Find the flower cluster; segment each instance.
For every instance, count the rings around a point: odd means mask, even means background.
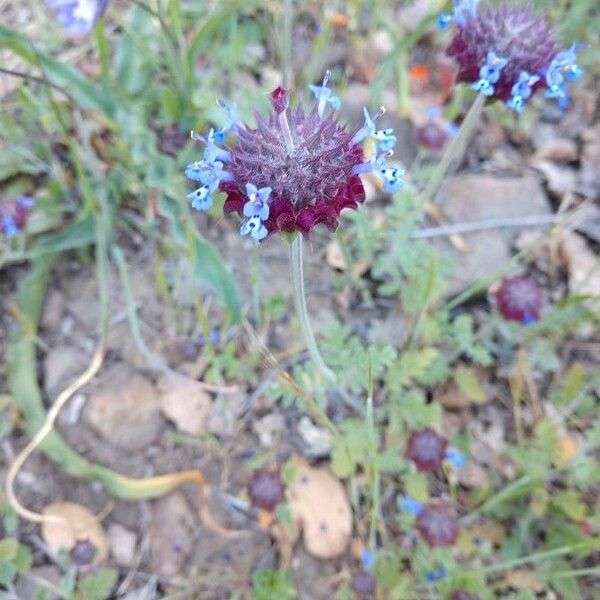
[[[240,233],[259,241],[276,232],[308,234],[319,223],[334,231],[343,208],[355,208],[366,199],[360,175],[371,172],[380,178],[386,192],[395,192],[403,186],[402,171],[386,164],[396,140],[392,129],[376,129],[375,120],[384,113],[382,109],[372,117],[365,108],[365,124],[352,131],[338,121],[336,114],[340,108],[341,101],[327,86],[329,76],[327,72],[321,85],[310,85],[314,104],[306,110],[302,105],[291,108],[287,90],[279,87],[271,93],[271,111],[267,118],[257,115],[255,127],[241,121],[235,105],[219,100],[227,121],[226,126],[218,130],[211,129],[207,136],[192,135],[205,144],[203,159],[187,166],[186,176],[201,185],[188,195],[193,208],[206,212],[213,204],[213,196],[218,190],[226,193],[224,213],[236,212],[243,218]],[[372,158],[365,160],[361,143],[370,136],[376,143],[378,149]]]
[[[44,0],[45,4],[54,11],[55,17],[58,23],[66,29],[70,34],[77,35],[82,35],[90,32],[96,23],[104,13],[110,1],[111,0]]]
[[[496,301],[498,309],[505,319],[519,321],[526,325],[530,324],[539,319],[543,301],[543,293],[541,288],[533,278],[526,276],[514,276],[503,279],[498,289],[495,294]]]
[[[443,461],[447,460],[453,465],[458,468],[464,467],[466,459],[458,450],[451,448],[447,448],[448,444],[447,439],[441,436],[431,428],[424,429],[412,432],[408,440],[407,449],[406,453],[408,458],[413,461],[419,471],[432,471],[441,468]]]
[[[0,231],[5,237],[9,238],[14,237],[17,233],[25,228],[29,214],[35,203],[34,199],[27,197],[22,197],[15,200],[4,202],[0,202]]]
[[[427,542],[430,547],[444,547],[453,545],[458,537],[459,533],[459,524],[455,513],[453,509],[449,504],[442,500],[431,500],[426,505],[409,496],[405,496],[402,500],[400,506],[405,512],[416,515],[415,527],[423,539]]]
[[[470,82],[474,89],[488,98],[496,98],[518,113],[522,112],[525,102],[539,89],[545,89],[545,97],[555,99],[561,107],[566,108],[569,103],[569,82],[580,79],[583,73],[577,62],[577,51],[582,47],[575,43],[567,50],[559,50],[554,29],[529,6],[514,6],[508,3],[482,8],[478,7],[478,0],[454,0],[453,14],[442,14],[437,22],[442,29],[454,23],[458,30],[446,51],[459,62],[458,82]]]

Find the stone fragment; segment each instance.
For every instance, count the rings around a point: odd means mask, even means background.
[[[193,550],[194,544],[194,532],[197,527],[193,512],[185,498],[180,492],[175,492],[154,502],[151,507],[150,524],[148,532],[150,543],[150,558],[151,572],[167,577],[171,577],[181,574]]]
[[[152,382],[125,363],[118,363],[104,370],[92,385],[89,400],[84,415],[87,424],[107,441],[121,449],[132,452],[139,451],[157,439],[162,423],[159,411],[159,401],[157,392]]]
[[[108,528],[107,533],[111,551],[111,555],[119,566],[129,567],[133,564],[135,555],[136,543],[137,539],[136,534],[117,523],[111,523]]]
[[[509,217],[516,218],[525,216],[551,214],[551,209],[539,180],[532,175],[505,178],[486,174],[462,174],[450,178],[443,184],[437,197],[438,204],[446,215],[450,223],[486,221]],[[458,253],[447,239],[437,239],[433,242],[456,261],[456,269],[448,280],[449,293],[454,294],[475,282],[487,277],[492,273],[505,265],[511,256],[511,246],[516,230],[509,228],[497,228],[467,234],[465,238],[470,250],[465,253]]]

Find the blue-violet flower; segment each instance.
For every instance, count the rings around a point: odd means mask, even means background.
[[[31,209],[35,204],[34,198],[26,197],[21,197],[15,200],[0,202],[0,232],[7,238],[13,237],[25,228]]]
[[[45,3],[54,13],[56,21],[71,34],[76,35],[82,35],[90,32],[96,23],[104,13],[110,1],[111,0],[44,0]]]

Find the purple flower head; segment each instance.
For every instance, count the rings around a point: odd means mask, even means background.
[[[431,501],[422,508],[417,517],[415,524],[417,530],[430,547],[437,547],[450,546],[454,544],[459,534],[459,525],[454,511],[450,505],[443,501]]]
[[[541,288],[533,278],[526,276],[515,276],[503,279],[495,295],[498,309],[505,319],[519,321],[526,325],[530,324],[539,318],[543,300],[543,294]]]
[[[430,428],[426,428],[418,431],[413,431],[408,440],[406,456],[414,462],[419,471],[432,471],[441,468],[443,461],[446,457],[447,440]]]
[[[53,10],[57,22],[71,34],[76,35],[81,35],[89,33],[96,23],[104,13],[110,1],[111,0],[44,0],[45,4]]]
[[[266,468],[255,471],[248,483],[248,491],[252,505],[257,508],[271,511],[284,499],[284,487],[280,475],[279,470]]]
[[[455,58],[459,65],[457,81],[470,83],[475,90],[487,97],[500,100],[513,110],[520,113],[526,101],[539,89],[545,89],[545,96],[557,100],[561,107],[568,106],[568,82],[582,78],[582,69],[578,66],[576,52],[581,47],[574,43],[570,49],[561,51],[554,28],[529,5],[519,6],[504,2],[498,5],[479,8],[477,0],[454,1],[454,13],[442,15],[438,23],[443,29],[452,23],[456,24],[456,33],[447,50],[447,54]]]
[[[360,571],[352,577],[352,588],[359,597],[372,597],[376,589],[376,580],[372,574],[366,571]]]
[[[35,204],[34,199],[27,197],[22,197],[15,200],[0,202],[0,231],[5,237],[9,238],[13,237],[25,228],[31,209]]]
[[[239,233],[260,241],[277,232],[309,234],[313,227],[322,223],[332,231],[336,229],[341,211],[345,208],[356,208],[366,197],[360,174],[372,172],[381,179],[386,192],[395,192],[403,186],[401,170],[388,166],[386,160],[396,139],[391,129],[377,129],[374,122],[384,111],[371,116],[365,108],[365,124],[354,131],[338,121],[337,114],[341,104],[340,99],[327,87],[329,76],[328,72],[320,85],[310,85],[313,98],[310,105],[291,108],[288,91],[279,86],[270,95],[272,110],[267,117],[256,114],[256,126],[251,126],[240,119],[234,106],[221,101],[228,124],[216,133],[212,129],[207,137],[193,136],[205,144],[203,159],[186,167],[186,176],[202,185],[187,196],[197,210],[207,210],[212,206],[214,193],[221,191],[227,194],[224,206],[224,213],[237,212],[243,220]],[[369,160],[364,160],[361,143],[369,136],[376,142],[378,152]]]

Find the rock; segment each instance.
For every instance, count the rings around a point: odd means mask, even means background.
[[[584,207],[580,207],[579,211],[579,215],[574,222],[576,230],[595,242],[600,243],[600,207],[595,204],[589,204]]]
[[[332,434],[326,429],[318,427],[306,416],[303,416],[297,426],[297,431],[307,446],[306,455],[315,458],[321,458],[329,455],[332,448]]]
[[[438,203],[451,223],[482,221],[501,218],[546,214],[552,214],[545,194],[537,178],[531,175],[506,178],[483,174],[463,174],[449,178],[441,188],[437,197]],[[509,228],[504,228],[475,232],[465,237],[470,249],[468,253],[458,253],[447,239],[437,239],[433,242],[456,261],[456,269],[448,281],[448,290],[450,294],[457,293],[476,281],[487,277],[496,270],[504,266],[511,256],[510,247],[515,231]]]
[[[61,573],[58,567],[51,565],[31,568],[24,576],[19,577],[15,585],[16,598],[21,599],[26,599],[43,598],[46,600],[58,600],[60,596],[50,591],[52,588],[57,589],[60,583],[61,577]]]
[[[87,424],[105,439],[122,450],[134,452],[142,449],[157,439],[162,422],[159,411],[159,402],[156,390],[150,381],[125,363],[117,363],[101,373],[92,385],[90,396],[84,415]]]
[[[399,348],[404,344],[406,337],[406,321],[401,314],[394,312],[390,312],[385,319],[372,319],[370,322],[370,327],[367,333],[367,339],[372,344],[388,344],[395,348]]]
[[[150,523],[148,533],[150,541],[150,556],[151,572],[167,577],[171,577],[181,573],[193,550],[194,544],[194,533],[196,526],[194,515],[184,496],[179,492],[175,492],[154,502],[151,508]]]
[[[53,399],[78,375],[87,367],[88,360],[81,350],[73,346],[60,345],[52,347],[44,359],[44,389],[49,398]]]
[[[591,134],[588,136],[590,141],[584,143],[581,155],[581,167],[579,175],[579,186],[582,193],[596,199],[600,198],[600,178],[597,176],[600,171],[600,139],[595,140]],[[600,138],[600,134],[597,135]]]
[[[40,321],[42,327],[49,330],[55,330],[61,322],[61,320],[65,306],[65,299],[63,294],[59,290],[52,288],[47,294],[44,303]]]
[[[285,418],[279,413],[271,413],[253,422],[252,427],[254,433],[258,436],[260,445],[266,448],[273,448],[278,440],[280,439],[285,428]]]
[[[136,541],[137,539],[136,534],[117,523],[111,523],[108,528],[107,533],[111,551],[111,555],[119,566],[128,567],[133,564],[135,556]]]
[[[164,415],[176,424],[181,431],[194,435],[204,431],[207,420],[212,408],[212,399],[200,383],[187,377],[177,377],[170,375],[166,375],[159,380],[160,397],[160,408]]]
[[[573,140],[566,138],[556,138],[548,141],[543,145],[534,153],[533,158],[535,160],[547,160],[559,163],[572,163],[576,161],[578,157],[578,150],[577,145]]]

